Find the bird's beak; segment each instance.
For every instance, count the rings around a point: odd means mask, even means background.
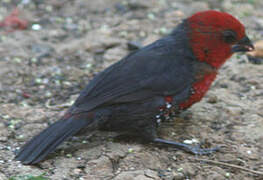
[[[249,38],[246,36],[239,41],[239,42],[232,46],[232,52],[242,52],[253,51],[255,49]]]

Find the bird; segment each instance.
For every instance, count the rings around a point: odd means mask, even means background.
[[[182,143],[164,139],[158,136],[157,130],[161,123],[175,114],[179,114],[201,100],[208,90],[215,79],[221,66],[236,52],[245,52],[254,50],[254,46],[246,34],[244,25],[237,19],[228,13],[214,10],[207,10],[198,12],[183,20],[172,30],[170,34],[163,37],[150,44],[132,52],[117,62],[96,75],[80,93],[80,94],[74,103],[59,120],[52,124],[33,138],[22,147],[16,155],[15,159],[25,165],[36,164],[43,160],[63,142],[70,137],[74,136],[83,129],[90,134],[95,130],[107,130],[117,132],[121,134],[134,135],[147,142],[152,143],[158,143],[171,146],[195,154],[209,154],[215,152],[218,148],[203,149]]]

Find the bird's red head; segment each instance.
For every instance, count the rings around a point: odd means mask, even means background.
[[[249,51],[255,49],[246,35],[244,26],[237,19],[231,15],[227,13],[211,10],[207,11],[199,12],[186,19],[190,27],[189,38],[190,36],[190,43],[194,53],[198,60],[206,62],[216,68],[219,68],[234,52]]]

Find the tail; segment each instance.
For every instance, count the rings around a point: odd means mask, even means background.
[[[96,128],[97,124],[98,123],[94,123],[94,119],[92,117],[90,120],[88,113],[75,115],[72,116],[67,114],[61,119],[50,126],[32,139],[26,144],[23,146],[16,156],[15,159],[22,162],[24,164],[35,164],[41,161],[50,153],[54,151],[56,147],[62,143],[63,141],[77,133],[80,130],[85,127],[92,127],[88,129],[92,129]]]

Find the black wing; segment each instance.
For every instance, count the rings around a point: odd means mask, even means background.
[[[128,102],[146,99],[158,95],[164,96],[169,95],[175,95],[187,87],[191,86],[193,82],[193,74],[191,64],[193,57],[191,50],[181,41],[175,41],[174,37],[168,36],[168,37],[161,39],[150,45],[143,48],[114,64],[99,74],[90,83],[81,93],[74,105],[76,112],[84,111],[88,111],[96,107],[107,104],[113,104],[121,102]]]

